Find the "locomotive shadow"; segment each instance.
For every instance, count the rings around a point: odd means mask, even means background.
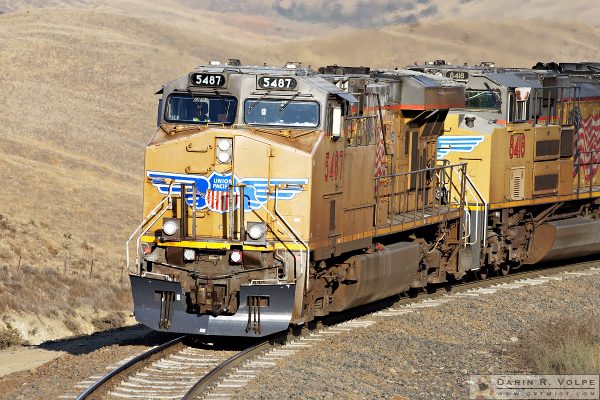
[[[114,345],[123,346],[153,346],[161,344],[177,336],[175,334],[159,332],[154,331],[140,324],[132,326],[117,328],[113,328],[88,335],[84,335],[46,342],[30,347],[49,351],[64,352],[73,355],[79,355],[91,353],[102,348]]]

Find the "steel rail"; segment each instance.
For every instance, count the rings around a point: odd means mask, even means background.
[[[417,303],[427,299],[434,299],[442,296],[447,293],[459,293],[478,288],[494,286],[499,284],[558,274],[569,271],[583,270],[596,266],[600,266],[600,259],[572,263],[561,263],[550,267],[546,265],[538,268],[515,272],[507,275],[492,276],[487,279],[470,281],[458,283],[444,287],[440,285],[435,287],[436,291],[432,292],[422,291],[413,297],[395,296],[338,313],[334,313],[315,321],[315,325],[311,328],[307,326],[303,327],[299,335],[293,335],[297,337],[303,337],[316,330],[335,328],[339,324],[351,320],[356,320],[373,315],[390,307],[401,306]],[[181,400],[188,400],[202,398],[211,392],[218,385],[222,378],[227,378],[234,369],[242,365],[246,361],[275,346],[265,341],[231,357],[212,370],[193,386]],[[287,339],[293,334],[288,330]],[[285,348],[285,339],[281,348]]]
[[[240,365],[246,360],[259,354],[269,349],[273,346],[269,340],[265,340],[228,358],[210,371],[188,390],[181,400],[191,400],[203,395],[210,389],[212,385],[216,384],[220,378],[227,374],[232,369]]]
[[[299,335],[301,337],[315,329],[332,327],[342,322],[367,316],[384,310],[389,307],[404,305],[415,303],[427,298],[435,298],[448,293],[458,293],[473,289],[497,285],[545,275],[552,275],[575,270],[583,270],[596,266],[600,266],[600,259],[586,259],[576,262],[559,262],[512,272],[507,275],[500,274],[481,280],[470,280],[447,285],[440,284],[433,287],[433,291],[421,291],[414,296],[398,295],[338,313],[331,314],[318,320],[313,328],[305,327]],[[272,336],[230,357],[212,369],[193,385],[181,399],[188,400],[199,398],[205,395],[234,369],[250,359],[259,355],[274,347],[278,341],[277,338],[290,335],[291,331],[287,330],[279,336]],[[114,378],[120,374],[152,356],[180,343],[185,336],[181,336],[154,348],[136,357],[108,373],[78,396],[75,400],[86,399]],[[283,339],[282,344],[288,340]]]
[[[119,366],[108,373],[101,378],[76,397],[76,400],[83,400],[88,398],[100,388],[107,384],[107,383],[120,374],[152,356],[180,343],[187,336],[181,336],[153,348],[135,357],[129,361]]]
[[[571,262],[556,262],[552,265],[531,266],[523,270],[511,270],[509,274],[503,275],[499,272],[495,275],[489,276],[484,279],[476,279],[459,282],[444,286],[443,284],[433,287],[434,291],[429,292],[425,291],[419,293],[414,297],[400,297],[393,305],[407,304],[426,297],[434,297],[448,293],[458,293],[473,289],[484,288],[504,283],[512,283],[519,280],[536,278],[543,276],[550,276],[566,272],[570,272],[592,268],[596,266],[600,268],[600,259],[590,259],[585,261]],[[439,289],[445,289],[443,293]]]
[[[469,280],[453,283],[437,284],[431,288],[423,289],[411,295],[407,292],[399,294],[337,313],[331,314],[321,318],[317,323],[327,327],[347,320],[364,317],[392,307],[415,303],[427,299],[432,299],[446,295],[460,293],[474,289],[485,288],[505,283],[511,283],[522,280],[544,276],[549,276],[566,272],[585,270],[594,267],[600,267],[600,259],[584,259],[576,262],[557,262],[551,265],[547,264],[533,268],[530,265],[528,269],[511,271],[508,275],[496,274],[483,279],[473,278]]]

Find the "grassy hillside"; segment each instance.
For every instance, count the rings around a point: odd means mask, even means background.
[[[579,24],[539,21],[534,25],[524,26],[520,23],[507,19],[470,22],[466,26],[464,21],[450,21],[419,23],[406,26],[392,26],[380,29],[361,30],[348,33],[339,33],[320,38],[314,38],[299,40],[292,45],[286,43],[275,45],[265,50],[274,57],[292,48],[297,59],[309,60],[316,65],[327,63],[380,66],[387,67],[403,66],[417,62],[440,59],[461,65],[465,62],[476,65],[482,61],[495,61],[498,65],[528,67],[532,67],[537,61],[600,60],[600,50],[596,44],[600,38],[600,29]],[[352,43],[352,51],[348,51],[348,43]]]
[[[143,149],[155,129],[156,91],[162,83],[184,73],[206,59],[213,59],[222,55],[222,47],[233,48],[235,44],[226,33],[212,34],[214,23],[208,20],[196,30],[163,26],[151,18],[131,17],[108,11],[76,9],[41,9],[0,15],[0,98],[4,117],[0,129],[0,169],[4,172],[0,193],[0,266],[14,272],[19,265],[21,273],[5,273],[0,279],[0,311],[5,326],[20,326],[14,313],[31,314],[37,303],[40,310],[57,309],[53,319],[73,320],[78,302],[68,302],[61,296],[50,295],[48,287],[43,285],[45,271],[56,271],[67,276],[81,298],[96,297],[98,285],[114,286],[119,299],[126,299],[127,288],[120,281],[125,239],[141,219],[141,186],[143,174]],[[22,329],[21,333],[32,340],[65,335],[65,330]],[[129,309],[129,303],[99,299],[95,307]],[[32,286],[23,302],[12,301],[21,284]],[[92,279],[88,276],[92,258],[96,261]],[[237,53],[250,59],[250,49]],[[48,325],[38,319],[33,324]],[[197,40],[210,35],[211,40]]]
[[[242,2],[235,0],[178,0],[180,4],[192,8],[222,12],[224,21],[232,14],[239,13],[260,16],[270,15],[274,20],[283,19],[308,23],[323,23],[356,28],[375,28],[392,25],[406,25],[421,22],[433,22],[446,19],[458,19],[468,30],[468,24],[478,19],[492,20],[499,16],[521,23],[529,18],[539,18],[556,21],[569,22],[579,21],[595,25],[600,23],[591,16],[600,16],[600,3],[587,0],[573,0],[566,3],[560,0],[505,0],[500,2],[495,0],[330,0],[246,0]]]
[[[372,12],[392,3],[380,0],[368,15],[361,12],[361,2],[328,3],[323,15],[339,13],[337,19],[309,17],[295,12],[301,2],[247,1],[232,9],[231,2],[194,2],[186,0],[106,0],[0,1],[0,103],[4,115],[0,127],[0,168],[3,173],[0,194],[0,266],[6,272],[0,276],[0,311],[5,326],[15,326],[15,315],[33,314],[37,303],[46,315],[48,309],[58,310],[52,320],[69,320],[64,295],[49,294],[50,287],[35,282],[47,280],[44,274],[66,274],[65,283],[78,288],[71,306],[94,312],[127,309],[127,285],[120,281],[125,239],[141,219],[141,196],[143,149],[155,129],[156,93],[161,84],[184,74],[198,64],[215,59],[239,58],[246,63],[279,65],[288,60],[300,60],[315,67],[331,63],[393,67],[440,57],[456,63],[492,60],[500,64],[531,66],[537,61],[600,60],[600,28],[569,22],[546,21],[531,25],[512,18],[494,21],[470,17],[483,7],[494,7],[489,0],[440,2],[418,1],[393,4],[413,4],[417,11],[437,4],[436,15],[457,15],[441,23],[431,16],[423,16],[418,23],[393,25],[384,14]],[[98,284],[109,287],[120,301],[98,302],[91,305],[80,299],[95,295]],[[39,329],[33,334],[20,330],[34,340],[62,335],[60,329],[42,335]],[[39,291],[27,292],[27,306],[13,297],[27,285]],[[322,6],[323,1],[307,1],[303,12]],[[555,2],[547,6],[548,18],[558,13]],[[363,14],[367,22],[352,25]],[[91,279],[89,272],[92,258],[95,262]],[[389,14],[398,16],[401,10],[394,8]],[[574,10],[583,3],[573,0]],[[356,30],[356,26],[372,26],[368,29]]]

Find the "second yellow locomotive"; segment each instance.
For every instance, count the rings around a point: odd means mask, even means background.
[[[444,135],[439,139],[438,157],[448,163],[468,162],[468,170],[466,243],[460,257],[462,267],[478,271],[480,278],[494,272],[508,273],[510,269],[541,262],[592,255],[600,252],[600,182],[597,172],[600,164],[600,68],[594,63],[539,64],[533,69],[502,68],[486,63],[476,66],[453,66],[440,61],[410,68],[451,78],[466,86],[466,106],[451,111],[446,119]]]

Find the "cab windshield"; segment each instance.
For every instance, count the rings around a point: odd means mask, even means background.
[[[237,106],[237,98],[230,96],[211,96],[180,94],[175,94],[168,97],[165,113],[165,118],[168,122],[179,123],[203,124],[214,123],[229,125],[233,124],[235,119]]]
[[[263,99],[249,99],[245,101],[244,110],[245,123],[252,125],[275,126],[300,127],[313,128],[318,126],[319,122],[319,103],[308,101],[273,100]]]
[[[468,89],[466,92],[466,108],[471,108],[492,109],[496,110],[500,109],[501,105],[500,95],[496,92],[491,90],[472,90]]]

